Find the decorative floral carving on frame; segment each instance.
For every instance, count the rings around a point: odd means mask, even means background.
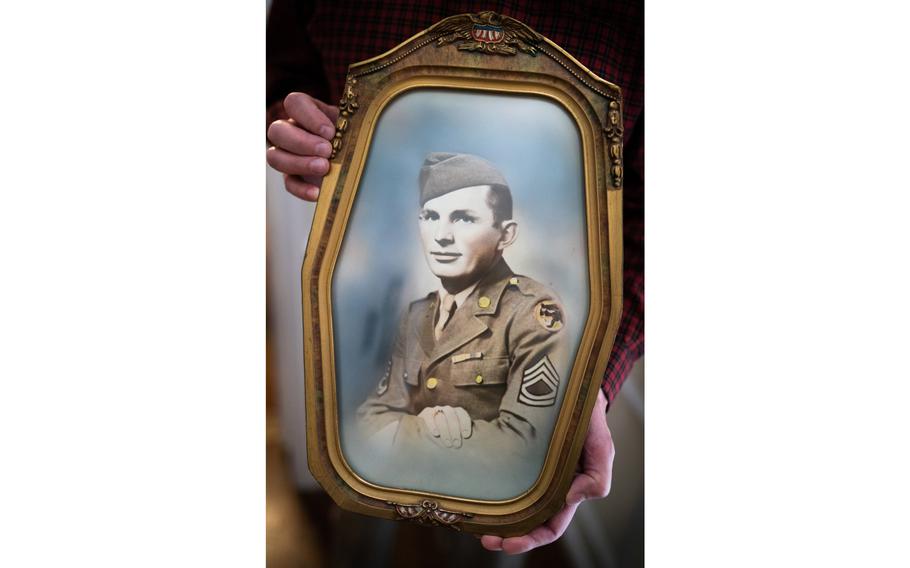
[[[615,101],[611,101],[609,104],[607,123],[604,127],[604,131],[607,137],[607,143],[608,153],[610,160],[610,175],[613,188],[618,189],[622,187],[623,170],[622,165],[622,142],[623,128],[620,113],[620,109],[619,104]]]
[[[524,24],[512,18],[490,11],[484,11],[477,14],[464,14],[447,18],[430,28],[427,32],[436,36],[436,47],[456,42],[458,50],[510,56],[516,54],[519,50],[535,57],[539,51],[536,45],[542,41],[542,36]]]
[[[450,511],[439,508],[438,503],[428,500],[424,500],[417,504],[412,505],[387,502],[387,504],[394,506],[397,514],[402,519],[410,520],[420,524],[436,526],[446,526],[454,529],[460,531],[456,523],[473,516],[469,514]]]
[[[331,159],[335,158],[342,145],[342,137],[347,128],[349,123],[349,119],[359,107],[354,90],[357,80],[349,75],[346,80],[342,96],[339,102],[339,116],[336,122],[336,131],[332,141],[332,148]]]

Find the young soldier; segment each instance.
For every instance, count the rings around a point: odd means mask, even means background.
[[[512,197],[506,180],[491,162],[469,154],[433,153],[427,156],[419,175],[420,203],[419,226],[426,262],[440,282],[440,288],[410,305],[400,324],[391,359],[373,393],[358,411],[359,421],[373,442],[405,446],[433,444],[470,454],[500,453],[537,455],[547,444],[557,415],[559,387],[568,368],[564,310],[553,291],[529,277],[514,274],[501,255],[517,239],[518,225],[512,218]]]

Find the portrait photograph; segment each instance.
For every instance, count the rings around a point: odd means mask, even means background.
[[[332,278],[331,297],[338,426],[342,456],[356,476],[373,485],[488,501],[507,501],[526,493],[540,476],[587,317],[590,298],[582,141],[576,121],[562,105],[542,95],[490,93],[467,89],[417,88],[398,94],[379,112]]]

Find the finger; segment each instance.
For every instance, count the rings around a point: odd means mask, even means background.
[[[434,419],[441,436],[442,441],[446,447],[452,447],[452,433],[449,431],[448,422],[444,411],[438,411],[434,413]]]
[[[584,471],[578,474],[574,479],[567,494],[566,500],[567,504],[577,504],[585,500],[606,497],[610,492],[612,481],[613,452],[611,451],[606,461],[598,462],[587,460]]]
[[[605,477],[601,473],[594,470],[591,470],[577,475],[573,480],[566,498],[567,505],[577,505],[583,501],[606,496],[608,489],[608,483]]]
[[[435,407],[427,407],[418,414],[424,421],[427,425],[429,429],[432,436],[437,438],[440,437],[440,433],[435,423],[434,415],[435,411]]]
[[[566,498],[567,504],[577,504],[586,499],[601,498],[609,494],[612,482],[612,471],[615,452],[612,436],[604,416],[595,414],[592,419],[588,435],[585,441],[582,462],[582,471],[573,481]]]
[[[481,538],[481,543],[484,548],[491,551],[498,551],[502,550],[502,546],[503,538],[498,536],[492,535],[483,535]]]
[[[503,539],[501,545],[503,551],[510,555],[523,553],[535,548],[552,543],[563,535],[575,513],[577,504],[565,507],[543,525],[537,527],[526,535],[518,537],[511,537]]]
[[[284,180],[287,191],[298,198],[308,201],[317,201],[321,187],[309,181],[313,178],[306,178],[284,174]]]
[[[268,138],[274,145],[291,153],[303,156],[320,156],[328,159],[331,155],[331,144],[323,138],[310,133],[288,121],[278,120],[270,125],[267,134]]]
[[[455,407],[455,413],[458,419],[461,430],[461,435],[463,439],[469,438],[472,432],[472,422],[470,417],[464,408],[460,407]]]
[[[323,112],[334,124],[337,120],[339,115],[339,108],[336,106],[330,105],[318,99],[312,98],[313,101],[317,106],[321,112]]]
[[[334,136],[335,130],[333,123],[323,110],[322,112],[311,97],[303,93],[296,92],[288,95],[284,101],[284,106],[289,116],[302,126],[301,127],[313,134],[321,136],[327,140],[331,140]]]
[[[273,146],[267,150],[267,160],[268,164],[277,170],[287,174],[307,176],[323,176],[329,171],[329,162],[325,158],[312,156],[299,156]]]
[[[462,447],[462,441],[460,421],[455,412],[454,408],[450,406],[443,406],[443,412],[451,438],[453,447],[458,448]]]

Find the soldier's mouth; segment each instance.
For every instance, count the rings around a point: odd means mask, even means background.
[[[445,264],[447,263],[451,263],[458,259],[461,255],[461,253],[437,252],[431,252],[431,254],[437,262]]]

